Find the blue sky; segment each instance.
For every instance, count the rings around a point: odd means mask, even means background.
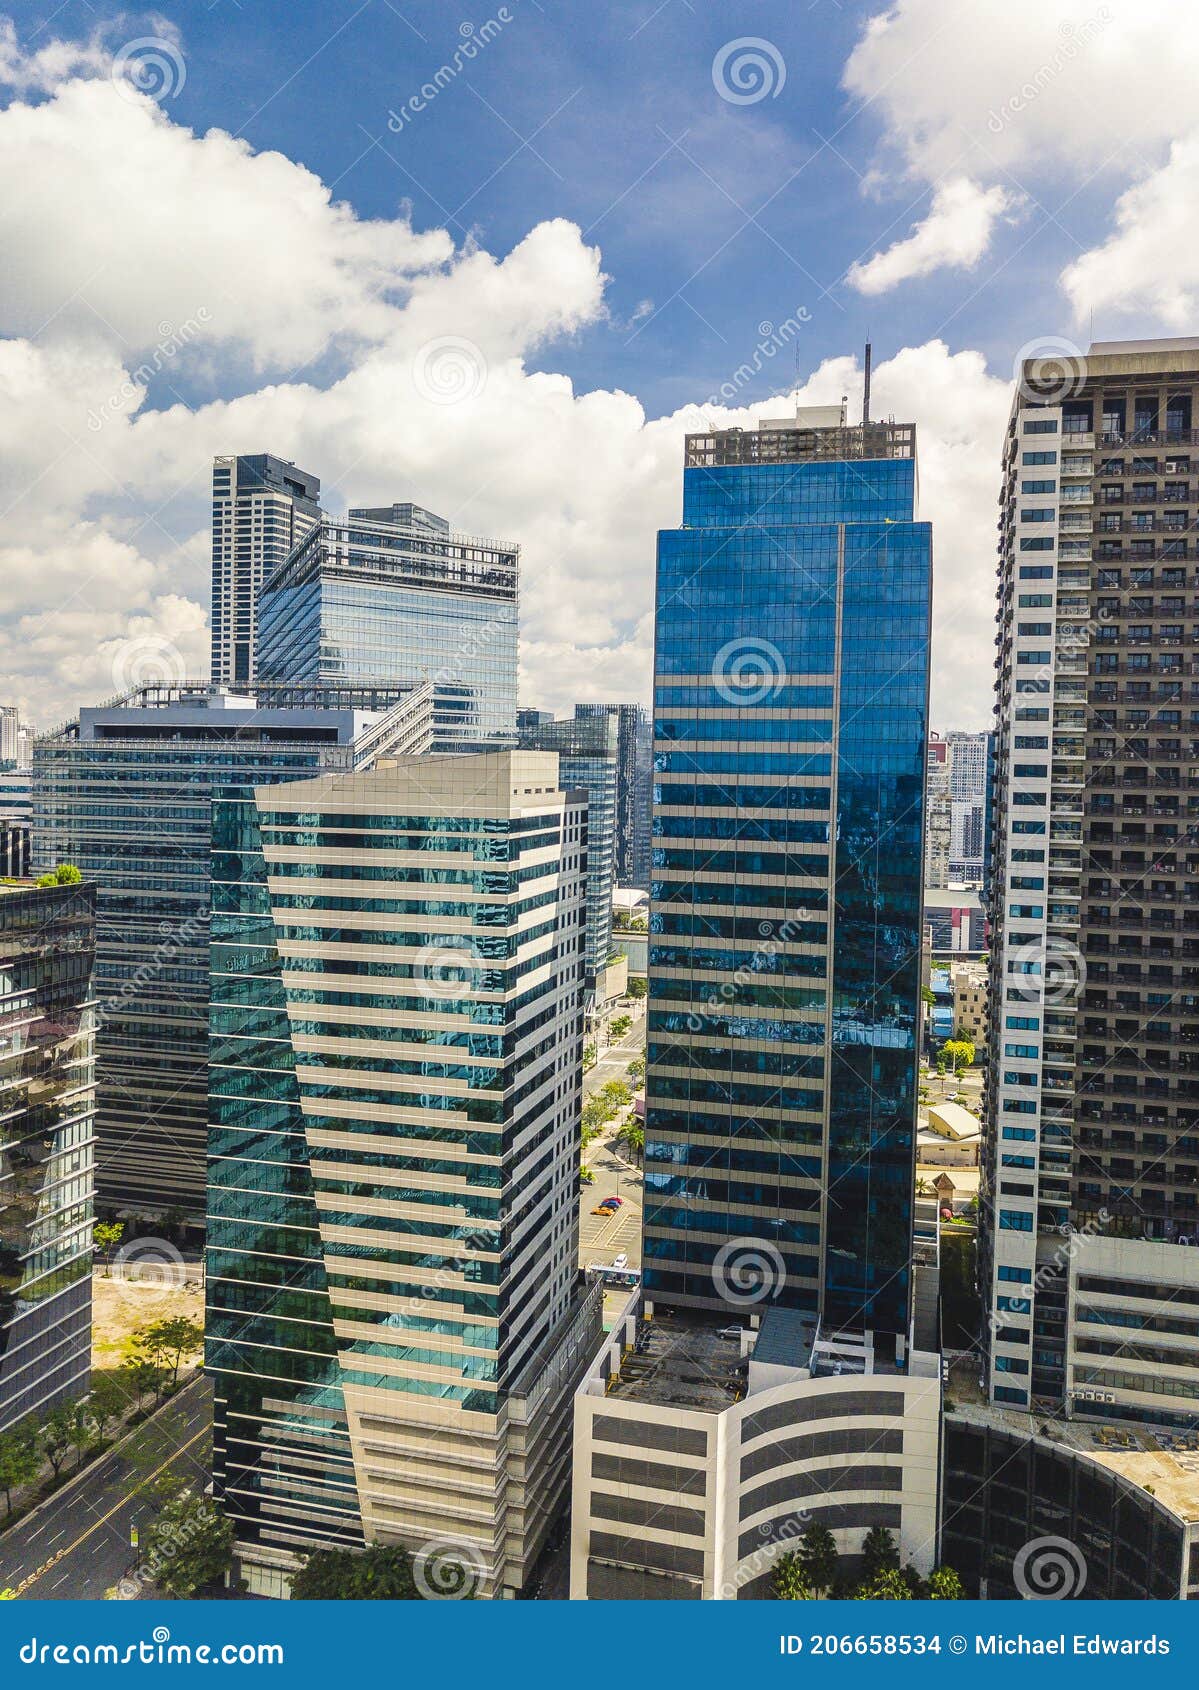
[[[989,720],[997,461],[1020,353],[1117,336],[1193,332],[1199,319],[1199,14],[1166,0],[823,0],[717,6],[696,0],[514,0],[468,6],[413,0],[185,0],[146,12],[99,0],[33,0],[5,20],[0,3],[0,244],[0,511],[0,694],[44,722],[141,674],[203,674],[207,639],[209,465],[214,452],[272,450],[321,475],[330,508],[408,497],[442,511],[461,528],[519,539],[523,550],[522,689],[527,702],[563,709],[576,700],[649,694],[654,531],[677,521],[682,437],[688,428],[750,424],[799,381],[804,399],[859,402],[861,343],[874,342],[876,410],[918,423],[923,515],[934,523],[934,722],[974,728]]]
[[[440,228],[503,252],[543,218],[570,217],[602,251],[613,321],[588,331],[547,360],[581,385],[623,386],[657,415],[715,389],[758,342],[760,324],[808,311],[797,353],[804,373],[872,336],[880,354],[939,334],[1005,365],[1028,336],[1070,327],[1053,284],[1058,270],[1103,227],[1104,197],[1077,193],[1058,215],[1052,195],[1010,239],[1019,254],[986,276],[934,276],[887,300],[865,300],[842,280],[851,264],[904,233],[926,211],[930,192],[921,182],[898,181],[869,196],[861,184],[879,154],[881,124],[871,104],[839,87],[842,69],[872,7],[822,0],[715,5],[698,0],[625,0],[596,5],[540,0],[470,6],[417,0],[185,0],[162,9],[180,31],[187,81],[169,107],[173,120],[201,130],[216,126],[305,164],[364,217],[391,217],[407,202],[417,228]],[[765,38],[783,55],[786,77],[778,92],[751,105],[729,105],[714,88],[712,61],[725,43],[741,37]],[[387,121],[455,53],[466,21],[478,28],[503,10],[513,17],[451,84],[395,134]],[[146,18],[108,0],[70,0],[31,9],[37,21],[21,30],[30,45],[43,33],[86,35],[97,21]],[[777,363],[748,392],[754,399],[779,389]]]

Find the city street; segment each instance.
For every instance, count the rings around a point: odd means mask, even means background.
[[[644,1055],[646,1022],[643,1004],[624,1039],[609,1046],[599,1053],[596,1064],[583,1075],[583,1094],[584,1100],[610,1080],[625,1077],[625,1070],[634,1058]]]
[[[181,1469],[192,1484],[202,1490],[209,1480],[212,1406],[210,1381],[199,1375],[157,1414],[116,1447],[73,1478],[24,1520],[0,1535],[0,1589],[13,1589],[26,1600],[99,1599],[138,1563],[139,1551],[130,1545],[131,1527],[144,1533],[157,1512],[153,1500],[144,1494],[149,1483],[170,1468]]]

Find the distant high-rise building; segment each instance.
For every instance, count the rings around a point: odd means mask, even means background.
[[[651,877],[651,843],[650,826],[653,761],[651,726],[647,712],[639,705],[584,704],[576,706],[576,717],[612,713],[619,723],[614,864],[615,885],[648,891]]]
[[[584,797],[562,789],[555,755],[506,750],[483,756],[400,758],[375,770],[266,787],[215,807],[212,1120],[207,1277],[207,1367],[215,1386],[215,1498],[235,1525],[242,1570],[256,1594],[279,1594],[298,1557],[324,1545],[398,1544],[450,1553],[469,1592],[484,1597],[519,1594],[566,1496],[572,1392],[601,1338],[601,1290],[582,1291],[577,1270],[584,932]]]
[[[28,874],[30,862],[31,820],[31,772],[26,766],[0,771],[0,877],[21,878]]]
[[[431,683],[434,689],[434,751],[473,751],[515,740],[517,703],[518,546],[453,533],[444,519],[409,503],[389,507],[352,509],[344,522],[324,515],[296,550],[266,575],[259,604],[259,679],[284,684],[317,682],[361,686]]]
[[[212,499],[211,679],[214,685],[243,685],[256,679],[257,605],[264,579],[319,519],[320,479],[271,454],[214,457]]]
[[[0,705],[0,770],[5,766],[15,766],[19,763],[18,748],[20,725],[19,713],[16,706]]]
[[[928,1566],[936,1539],[940,1386],[935,1281],[915,1259],[913,1194],[922,965],[921,897],[931,582],[931,530],[915,518],[915,429],[893,423],[846,427],[838,406],[759,426],[686,438],[682,527],[659,535],[656,622],[653,833],[646,1091],[643,1283],[647,1321],[621,1319],[576,1400],[572,1597],[717,1598],[769,1595],[772,1562],[793,1545],[797,1517],[830,1528],[841,1551],[857,1556],[871,1527],[895,1532],[903,1559]]]
[[[983,884],[985,855],[984,832],[988,816],[988,783],[992,757],[992,735],[986,732],[970,733],[954,731],[946,736],[949,784],[950,835],[948,868],[950,885],[977,888]]]
[[[1199,1415],[1199,923],[1192,910],[1199,864],[1196,712],[1199,637],[1194,620],[1199,506],[1199,339],[1096,343],[1083,358],[1032,358],[1022,365],[1004,447],[1000,562],[997,780],[991,891],[990,1048],[981,1193],[980,1276],[989,1310],[986,1375],[992,1401],[1007,1408],[1195,1428]]]
[[[98,886],[98,1118],[97,1195],[102,1204],[125,1215],[156,1217],[176,1209],[197,1226],[204,1220],[207,1110],[211,802],[215,794],[331,769],[347,773],[380,748],[419,750],[429,743],[429,689],[404,697],[315,688],[297,690],[271,708],[256,708],[254,697],[208,691],[204,686],[145,687],[113,705],[86,709],[60,734],[37,741],[33,773],[34,867],[40,872],[70,861]]]
[[[89,885],[39,887],[0,884],[0,1347],[0,1430],[62,1398],[86,1394],[90,1369],[95,1085],[92,1050],[94,1022],[91,981],[95,950],[95,889]]]
[[[582,715],[582,706],[576,716],[559,721],[546,720],[523,727],[519,736],[522,747],[558,753],[560,782],[565,790],[584,790],[587,795],[587,826],[586,847],[588,912],[587,917],[586,971],[588,996],[603,995],[604,975],[612,948],[612,928],[619,733],[617,717],[606,713]]]
[[[924,884],[930,888],[946,888],[949,884],[950,841],[951,837],[950,771],[947,742],[939,733],[932,731],[928,737],[926,760],[926,807]]]

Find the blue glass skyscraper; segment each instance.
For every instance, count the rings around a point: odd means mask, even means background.
[[[656,618],[654,800],[645,1179],[645,1291],[657,1305],[718,1309],[738,1250],[767,1268],[778,1303],[813,1315],[823,1331],[872,1331],[884,1345],[909,1333],[922,885],[922,826],[931,592],[931,528],[916,520],[915,428],[876,423],[854,428],[802,412],[784,422],[687,438],[682,526],[659,535]]]
[[[516,545],[453,532],[445,519],[409,502],[390,506],[351,509],[344,522],[325,515],[264,579],[259,605],[258,676],[266,683],[371,687],[433,685],[433,750],[469,753],[516,743],[519,549]]]

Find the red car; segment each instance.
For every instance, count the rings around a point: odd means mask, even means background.
[[[614,1196],[603,1199],[598,1206],[601,1207],[615,1209],[623,1206],[623,1199],[619,1197]]]

